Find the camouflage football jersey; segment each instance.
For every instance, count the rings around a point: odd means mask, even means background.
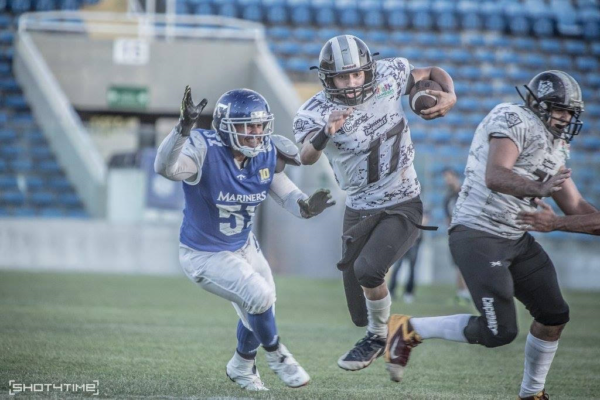
[[[346,205],[352,209],[361,210],[394,205],[416,197],[420,192],[420,185],[413,165],[414,149],[406,119],[400,100],[405,91],[412,67],[405,58],[377,60],[376,85],[374,96],[364,103],[354,107],[354,111],[348,118],[343,126],[329,141],[324,151],[334,172],[338,184],[347,194]],[[349,107],[328,100],[322,90],[310,99],[300,108],[294,120],[294,133],[297,142],[302,142],[306,135],[325,126],[332,111],[343,110]]]
[[[514,142],[520,153],[512,170],[519,175],[528,179],[539,181],[546,181],[556,174],[569,157],[569,146],[564,140],[556,139],[550,133],[539,118],[532,111],[521,105],[505,103],[496,106],[477,127],[470,150],[465,171],[465,177],[454,212],[451,227],[459,224],[511,239],[519,239],[525,232],[514,222],[519,211],[535,211],[536,205],[531,198],[520,198],[490,190],[485,183],[485,176],[488,157],[490,136],[508,138]]]

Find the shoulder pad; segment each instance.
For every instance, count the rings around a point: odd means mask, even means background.
[[[298,148],[292,141],[280,135],[271,135],[271,140],[277,150],[277,154],[278,158],[283,160],[287,164],[298,166],[302,165],[301,164]]]

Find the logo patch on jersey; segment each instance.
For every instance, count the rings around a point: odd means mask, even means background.
[[[246,179],[247,177],[247,176],[243,174],[238,174],[236,178],[241,181],[242,180]]]
[[[264,169],[259,170],[260,179],[261,183],[267,182],[270,176],[270,172],[268,168],[264,168]]]
[[[377,86],[375,90],[376,97],[377,99],[385,97],[392,96],[394,93],[393,86],[389,83],[385,83]]]
[[[298,131],[304,131],[305,128],[308,124],[308,122],[309,121],[298,118],[294,123],[294,129]]]
[[[538,98],[544,96],[553,92],[554,90],[553,85],[551,81],[541,81],[539,85],[537,94]]]
[[[522,123],[522,121],[518,115],[517,113],[511,112],[506,112],[505,115],[509,129],[517,125]]]
[[[377,130],[387,124],[388,120],[387,119],[387,115],[384,115],[382,118],[378,119],[371,123],[364,126],[363,128],[365,135],[370,136],[374,134]]]
[[[345,122],[342,127],[342,130],[346,133],[351,133],[355,131],[359,126],[367,121],[372,117],[368,114],[364,114],[354,120],[354,118],[353,120],[354,114],[352,114]]]

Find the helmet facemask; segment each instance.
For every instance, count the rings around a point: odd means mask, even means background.
[[[324,87],[327,98],[334,102],[351,106],[355,106],[363,103],[371,98],[375,93],[375,62],[372,62],[356,70],[339,72],[331,71],[319,70],[319,77]],[[338,75],[354,73],[358,71],[364,71],[365,75],[364,84],[356,87],[338,88],[335,86],[334,77]]]
[[[254,112],[251,118],[222,118],[219,130],[228,134],[232,148],[247,157],[256,157],[259,153],[267,151],[270,141],[270,137],[273,131],[274,116],[265,112]],[[253,125],[262,124],[264,130],[259,134],[245,133],[249,132],[248,125]],[[251,138],[257,140],[258,144],[254,147],[242,145],[246,138]],[[239,133],[236,129],[236,125],[244,127]],[[261,115],[254,115],[255,114],[263,114]]]

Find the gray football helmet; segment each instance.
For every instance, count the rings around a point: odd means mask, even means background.
[[[563,71],[555,70],[549,70],[538,74],[528,84],[524,86],[527,91],[526,98],[519,92],[526,104],[542,121],[551,133],[556,137],[570,142],[574,136],[579,134],[583,125],[579,117],[584,110],[584,104],[580,87],[576,80],[571,76]],[[550,123],[552,119],[552,111],[557,109],[568,110],[572,115],[571,119],[563,128],[552,127]]]
[[[325,92],[326,97],[331,101],[351,106],[362,104],[373,96],[376,83],[375,77],[376,73],[376,64],[370,51],[366,44],[360,39],[351,35],[339,35],[329,40],[323,47],[320,53],[318,67],[313,67],[310,69],[318,69],[318,75]],[[364,70],[365,74],[365,80],[363,85],[356,87],[352,87],[341,89],[336,88],[332,79],[337,75],[350,73]],[[349,93],[354,97],[348,97]]]

